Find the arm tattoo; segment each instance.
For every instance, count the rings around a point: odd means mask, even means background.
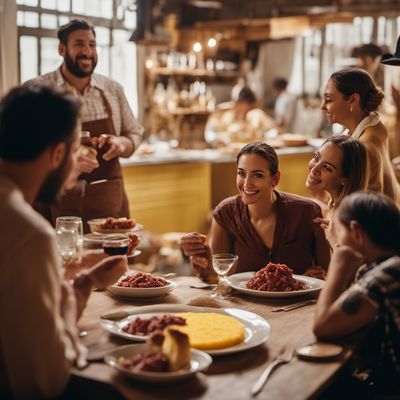
[[[347,314],[353,314],[357,313],[359,309],[363,299],[363,294],[358,291],[352,291],[342,300],[341,307],[342,311]]]

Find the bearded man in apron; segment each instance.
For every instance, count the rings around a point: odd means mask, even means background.
[[[84,231],[88,232],[87,220],[94,218],[111,217],[129,217],[129,206],[123,183],[122,171],[119,161],[119,157],[130,157],[139,145],[142,138],[143,128],[137,123],[129,106],[121,85],[107,77],[93,73],[97,63],[96,39],[94,27],[84,20],[75,19],[60,27],[58,31],[59,45],[59,54],[65,59],[59,69],[34,79],[34,82],[47,82],[64,88],[80,98],[82,105],[81,117],[82,131],[89,131],[91,136],[97,144],[96,148],[97,152],[88,148],[81,151],[78,161],[78,169],[80,174],[78,184],[63,195],[58,205],[51,209],[41,206],[36,208],[49,219],[62,215],[70,215],[81,216],[84,222]]]

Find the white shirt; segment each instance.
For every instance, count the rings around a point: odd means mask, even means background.
[[[144,130],[134,117],[121,85],[117,82],[103,75],[92,73],[89,85],[85,89],[82,95],[76,89],[67,83],[64,79],[59,68],[57,70],[38,77],[28,82],[50,82],[69,91],[79,97],[82,103],[82,107],[80,117],[82,122],[86,122],[106,118],[108,114],[100,91],[102,90],[111,107],[113,123],[117,135],[129,137],[133,142],[137,150],[142,140]]]
[[[279,122],[284,119],[285,123],[282,128],[284,132],[293,132],[294,123],[296,111],[296,100],[295,96],[284,90],[277,98],[275,104],[274,110],[275,116],[275,121]]]

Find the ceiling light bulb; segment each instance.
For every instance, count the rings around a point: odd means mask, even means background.
[[[215,38],[210,38],[208,41],[208,47],[213,48],[215,47],[217,43]]]
[[[200,43],[199,42],[195,42],[193,45],[193,50],[196,52],[200,52],[202,49],[202,47]]]

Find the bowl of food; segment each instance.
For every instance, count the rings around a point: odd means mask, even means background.
[[[324,285],[324,281],[313,277],[293,274],[293,270],[284,264],[268,263],[266,266],[258,271],[238,273],[227,277],[230,286],[234,289],[250,296],[270,298],[286,298],[306,295],[318,293]]]
[[[191,349],[188,336],[186,334],[172,328],[168,328],[163,331],[156,332],[148,338],[146,344],[136,344],[120,347],[108,353],[105,357],[105,362],[110,366],[126,376],[136,380],[155,383],[180,381],[191,377],[197,373],[206,369],[210,366],[212,359],[207,353],[195,349]]]
[[[151,298],[164,296],[171,292],[174,289],[175,285],[172,281],[151,274],[140,272],[124,275],[120,280],[113,285],[109,286],[108,289],[110,293],[116,296],[138,298]]]
[[[97,234],[103,234],[122,233],[133,232],[141,230],[143,227],[139,224],[137,224],[135,220],[130,218],[118,218],[109,217],[105,218],[92,219],[87,222],[90,228],[92,233]]]
[[[304,146],[308,144],[308,137],[302,134],[292,133],[286,133],[277,137],[277,139],[281,140],[284,144],[286,146],[290,146],[288,147],[295,146]]]

